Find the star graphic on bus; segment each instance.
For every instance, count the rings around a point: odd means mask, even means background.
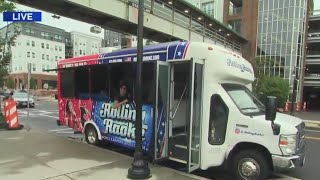
[[[181,56],[181,51],[178,51],[177,55],[180,56]]]

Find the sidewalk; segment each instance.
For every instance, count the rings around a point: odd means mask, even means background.
[[[111,179],[126,179],[128,169],[131,165],[132,161],[132,157],[126,156],[118,153],[64,138],[33,129],[29,133],[25,130],[15,131],[6,131],[0,130],[0,179],[11,180],[28,179],[71,180],[69,179],[86,180]],[[168,180],[166,179],[187,180],[204,179],[194,175],[188,174],[164,167],[149,164],[152,175],[152,179],[159,179]]]

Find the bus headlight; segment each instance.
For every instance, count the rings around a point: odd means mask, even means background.
[[[284,156],[285,155],[291,155],[296,153],[296,135],[281,135],[280,138],[279,145]]]

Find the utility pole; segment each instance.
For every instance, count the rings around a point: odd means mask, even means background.
[[[143,57],[143,32],[144,10],[144,0],[139,0],[138,19],[137,37],[138,41],[137,48],[137,61],[136,84],[136,94],[135,98],[136,102],[136,106],[135,137],[135,148],[134,159],[132,165],[132,166],[128,171],[128,178],[131,179],[146,179],[151,177],[150,172],[150,168],[149,170],[148,163],[143,159],[142,144],[142,109],[141,86],[141,77]]]
[[[30,100],[30,82],[31,76],[30,78],[31,74],[31,63],[28,63],[28,77],[26,78],[28,78],[27,82],[28,80],[27,93],[27,123],[26,121],[27,130],[30,131],[31,127],[30,129],[29,122],[29,112],[30,104],[29,106]]]
[[[296,97],[296,90],[298,75],[298,69],[296,66],[295,70],[295,74],[292,76],[294,76],[293,81],[293,87],[291,99],[291,103],[290,114],[293,115],[294,109],[294,104]]]

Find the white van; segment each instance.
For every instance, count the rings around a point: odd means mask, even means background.
[[[143,80],[143,89],[148,89],[143,104],[143,149],[155,162],[168,159],[186,164],[187,171],[191,172],[197,169],[204,169],[224,165],[236,175],[237,179],[266,179],[271,172],[280,169],[293,169],[296,164],[303,165],[305,161],[304,124],[301,119],[276,112],[276,101],[273,97],[269,97],[266,108],[251,92],[251,85],[254,80],[253,68],[250,63],[239,55],[221,47],[210,44],[197,42],[182,42],[178,41],[147,46],[144,47]],[[116,110],[111,107],[115,97],[113,93],[119,89],[114,82],[119,82],[119,77],[127,79],[129,83],[128,87],[134,92],[134,81],[136,54],[136,48],[130,48],[107,53],[103,53],[96,56],[85,56],[73,59],[67,59],[59,62],[59,107],[64,110],[65,102],[73,102],[71,106],[78,107],[79,99],[87,105],[89,117],[81,130],[85,135],[88,143],[95,144],[102,140],[109,141],[128,148],[133,149],[135,144],[133,131],[135,118],[134,99]],[[106,84],[107,99],[97,98],[96,94],[100,89],[94,85],[100,82]],[[84,93],[85,85],[81,85],[81,96],[77,94],[77,86],[83,82],[88,80],[88,91]],[[65,124],[69,117],[61,110],[59,124]],[[74,96],[67,92],[71,85],[75,91]],[[75,111],[77,117],[83,116]],[[85,81],[83,77],[91,77]]]

